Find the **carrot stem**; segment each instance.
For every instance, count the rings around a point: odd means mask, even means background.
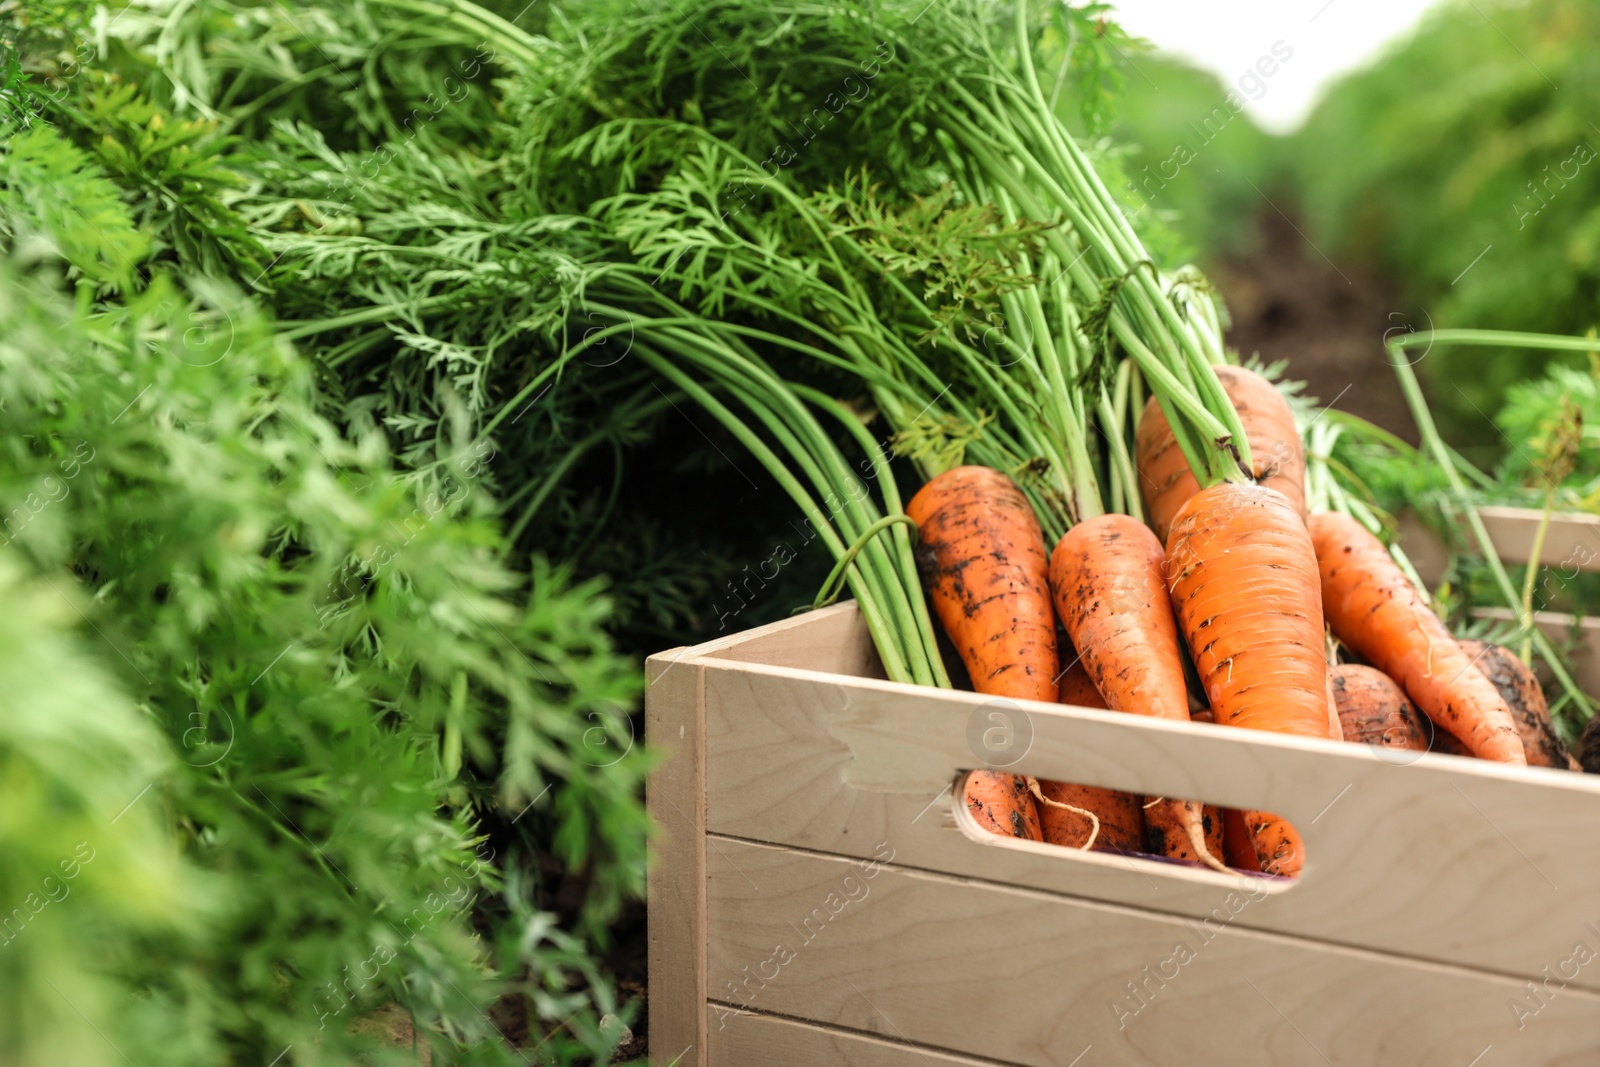
[[[1434,342],[1485,345],[1497,344],[1574,351],[1592,351],[1597,347],[1593,341],[1547,335],[1521,334],[1493,331],[1449,330],[1407,334],[1391,339],[1388,346],[1390,357],[1425,446],[1442,469],[1454,497],[1463,512],[1481,553],[1507,605],[1516,610],[1519,605],[1517,593],[1469,494],[1434,423],[1412,367],[1403,356],[1404,349]],[[1583,693],[1564,666],[1549,639],[1539,628],[1533,627],[1528,637],[1584,719],[1591,717],[1594,709],[1588,696]]]
[[[1556,499],[1556,485],[1550,484],[1546,489],[1544,505],[1526,565],[1521,602],[1520,624],[1527,633],[1531,633],[1534,627],[1533,612],[1533,597],[1541,558]],[[1525,635],[1520,645],[1519,654],[1524,663],[1529,663],[1531,655],[1531,640]]]
[[[905,514],[886,516],[871,524],[845,551],[835,562],[812,605],[814,611],[834,604],[843,588],[845,572],[857,555],[872,538],[895,524],[909,525],[914,531],[918,525]]]

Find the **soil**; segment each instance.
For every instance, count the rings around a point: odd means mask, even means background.
[[[1417,440],[1415,427],[1386,357],[1383,343],[1386,333],[1429,329],[1427,321],[1406,305],[1397,288],[1357,264],[1331,261],[1302,233],[1297,223],[1266,204],[1257,221],[1259,244],[1251,256],[1226,259],[1208,270],[1234,318],[1226,340],[1245,357],[1257,352],[1268,363],[1287,358],[1289,378],[1306,382],[1306,393],[1324,404],[1362,417],[1412,442]]]

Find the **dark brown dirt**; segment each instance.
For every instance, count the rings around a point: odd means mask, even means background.
[[[1252,256],[1226,259],[1210,271],[1234,318],[1226,340],[1245,357],[1257,352],[1266,363],[1288,358],[1290,378],[1307,382],[1307,394],[1332,407],[1358,415],[1412,442],[1417,433],[1383,348],[1386,331],[1427,330],[1428,324],[1394,287],[1356,264],[1331,261],[1301,232],[1304,227],[1265,204],[1258,220],[1259,246]]]

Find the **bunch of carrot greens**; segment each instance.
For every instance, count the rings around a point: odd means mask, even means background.
[[[1478,684],[1465,696],[1436,693],[1413,678],[1416,637],[1450,640],[1394,557],[1379,551],[1359,575],[1320,566],[1312,534],[1356,551],[1357,530],[1306,515],[1305,458],[1293,413],[1268,382],[1226,363],[1215,302],[1195,272],[1163,273],[1100,169],[1054,113],[1058,87],[1086,55],[1026,4],[731,5],[703,0],[680,5],[590,5],[550,24],[550,37],[493,26],[519,76],[508,92],[497,167],[509,185],[491,209],[534,225],[556,276],[524,280],[543,296],[528,320],[554,347],[549,360],[502,378],[474,402],[479,434],[504,434],[526,405],[621,344],[625,367],[647,372],[705,411],[755,457],[822,535],[895,680],[948,685],[931,619],[952,634],[974,689],[999,695],[1059,700],[1064,679],[1118,711],[1190,718],[1185,662],[1192,659],[1214,721],[1328,739],[1342,734],[1323,626],[1348,616],[1347,601],[1376,586],[1409,607],[1383,640],[1340,633],[1479,754],[1518,758],[1503,698]],[[1267,812],[1225,814],[1171,798],[1130,805],[1128,797],[1002,775],[973,781],[968,801],[979,822],[1006,833],[1129,848],[1292,875],[1303,860],[1294,829]],[[449,300],[438,290],[417,301],[304,319],[295,335],[331,348],[343,373],[359,380],[386,372],[396,354],[350,334],[352,326]],[[456,0],[433,32],[476,33],[490,21]],[[1129,648],[1140,648],[1161,669],[1119,685]],[[1090,679],[1063,675],[1059,619]],[[1054,46],[1066,62],[1047,89],[1035,55]],[[507,359],[495,352],[470,364],[474,382],[495,378]],[[907,468],[925,486],[903,511],[897,481]],[[1231,819],[1241,840],[1229,846],[1220,830]]]
[[[1117,196],[1116,158],[1073,136],[1058,115],[1071,86],[1092,132],[1103,124],[1124,38],[1102,7],[926,0],[745,4],[713,0],[563,2],[512,21],[468,0],[372,0],[363,6],[196,1],[129,11],[112,40],[117,79],[74,81],[49,114],[140,205],[167,265],[232,278],[276,318],[276,338],[316,361],[319,416],[355,438],[385,430],[407,491],[440,490],[460,442],[494,450],[478,484],[498,497],[506,558],[612,559],[620,597],[639,574],[671,574],[636,611],[677,627],[714,572],[691,553],[657,552],[650,515],[624,492],[624,466],[650,451],[659,420],[691,410],[754,461],[797,511],[834,566],[819,603],[849,587],[892,680],[946,686],[963,673],[978,692],[1322,737],[1372,738],[1373,723],[1436,724],[1480,755],[1517,758],[1500,692],[1440,692],[1416,662],[1419,635],[1446,652],[1456,645],[1393,557],[1341,520],[1307,513],[1306,459],[1293,413],[1270,383],[1228,363],[1216,300],[1199,274],[1158,262],[1159,223]],[[980,771],[967,782],[967,806],[981,826],[1008,835],[1291,875],[1303,861],[1295,829],[1273,815]],[[1311,429],[1311,501],[1377,526],[1380,518],[1326,462],[1333,417]],[[453,681],[438,710],[448,762],[492,759],[462,717]],[[90,235],[65,216],[60,237],[138,263],[137,234]],[[598,784],[574,768],[568,798],[628,789],[636,760]],[[636,809],[594,800],[609,856]],[[520,797],[535,740],[519,725],[505,740]],[[1329,665],[1323,630],[1328,623],[1374,674]],[[610,909],[629,883],[603,855],[591,877]],[[1379,593],[1405,608],[1363,622],[1358,609]],[[539,759],[560,757],[566,734],[541,725]],[[558,820],[573,864],[589,858],[570,829],[577,807]],[[422,1016],[452,1027],[465,1005],[421,1005]],[[303,657],[279,665],[312,683],[315,664]],[[559,971],[542,949],[510,960]],[[1364,561],[1358,572],[1334,565],[1346,546]],[[272,1023],[293,1034],[306,1004]],[[940,630],[953,640],[960,664],[940,654]],[[176,175],[170,198],[148,173]]]

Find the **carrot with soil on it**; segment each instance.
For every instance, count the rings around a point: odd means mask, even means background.
[[[1511,711],[1529,765],[1576,770],[1582,769],[1555,731],[1543,690],[1532,670],[1518,655],[1503,646],[1476,640],[1458,641],[1462,650],[1496,689]]]
[[[1061,538],[1051,556],[1049,578],[1057,614],[1106,706],[1116,711],[1189,722],[1189,701],[1176,622],[1165,580],[1165,553],[1157,537],[1142,523],[1126,515],[1106,514],[1078,523]],[[1166,854],[1223,868],[1217,853],[1207,844],[1202,806],[1192,801],[1156,797],[1145,810],[1146,825],[1157,828]]]
[[[1511,711],[1492,683],[1481,673],[1390,556],[1379,539],[1348,515],[1326,513],[1313,516],[1309,524],[1321,580],[1322,598],[1329,625],[1338,639],[1399,683],[1409,697],[1434,723],[1453,734],[1478,757],[1519,765],[1527,762]]]
[[[1232,865],[1226,862],[1223,832],[1222,810],[1215,805],[1157,797],[1145,801],[1145,850],[1153,854],[1184,861],[1201,863],[1214,869],[1225,869]],[[1195,850],[1195,836],[1204,844],[1204,856]],[[1191,834],[1191,826],[1197,827],[1197,834]]]
[[[1283,493],[1301,516],[1305,516],[1305,458],[1292,408],[1270,381],[1255,372],[1236,366],[1220,365],[1213,368],[1245,431],[1258,483]],[[1177,512],[1201,489],[1157,400],[1152,395],[1140,417],[1136,438],[1136,461],[1148,517],[1158,536],[1165,542]]]
[[[1325,739],[1333,737],[1338,712],[1331,707],[1317,563],[1306,527],[1294,505],[1280,492],[1252,484],[1224,480],[1195,494],[1175,515],[1167,545],[1167,579],[1173,605],[1217,723]],[[1291,876],[1300,873],[1305,853],[1294,827],[1269,812],[1242,812],[1264,872]]]
[[[1240,810],[1208,805],[1203,808],[1203,824],[1208,845],[1215,840],[1220,840],[1220,851],[1213,849],[1214,854],[1222,856],[1227,867],[1259,872],[1259,862],[1245,830]],[[1215,718],[1209,706],[1197,707],[1191,699],[1191,721],[1215,724]]]
[[[1067,847],[1136,852],[1144,848],[1145,824],[1142,797],[1117,790],[1045,780],[1039,783],[1043,801],[1038,808],[1044,842]],[[1058,701],[1063,704],[1100,709],[1108,707],[1080,660],[1062,672],[1058,690]],[[1093,822],[1087,815],[1093,813]]]
[[[919,541],[915,553],[919,573],[935,612],[968,672],[975,691],[992,696],[1050,701],[1056,698],[1059,665],[1054,617],[1047,582],[1048,562],[1042,529],[1027,499],[1009,477],[991,468],[963,465],[932,478],[907,502],[906,513],[919,527]],[[965,803],[982,826],[1005,835],[1041,840],[1037,807],[1026,783],[1015,775],[979,770],[969,776]]]
[[[1426,752],[1434,730],[1392,678],[1373,667],[1357,664],[1340,664],[1332,669],[1334,692],[1344,737],[1347,741]]]
[[[1037,806],[1027,781],[1020,776],[976,769],[969,774],[964,791],[964,800],[968,810],[981,828],[998,835],[1037,841],[1044,840]]]

